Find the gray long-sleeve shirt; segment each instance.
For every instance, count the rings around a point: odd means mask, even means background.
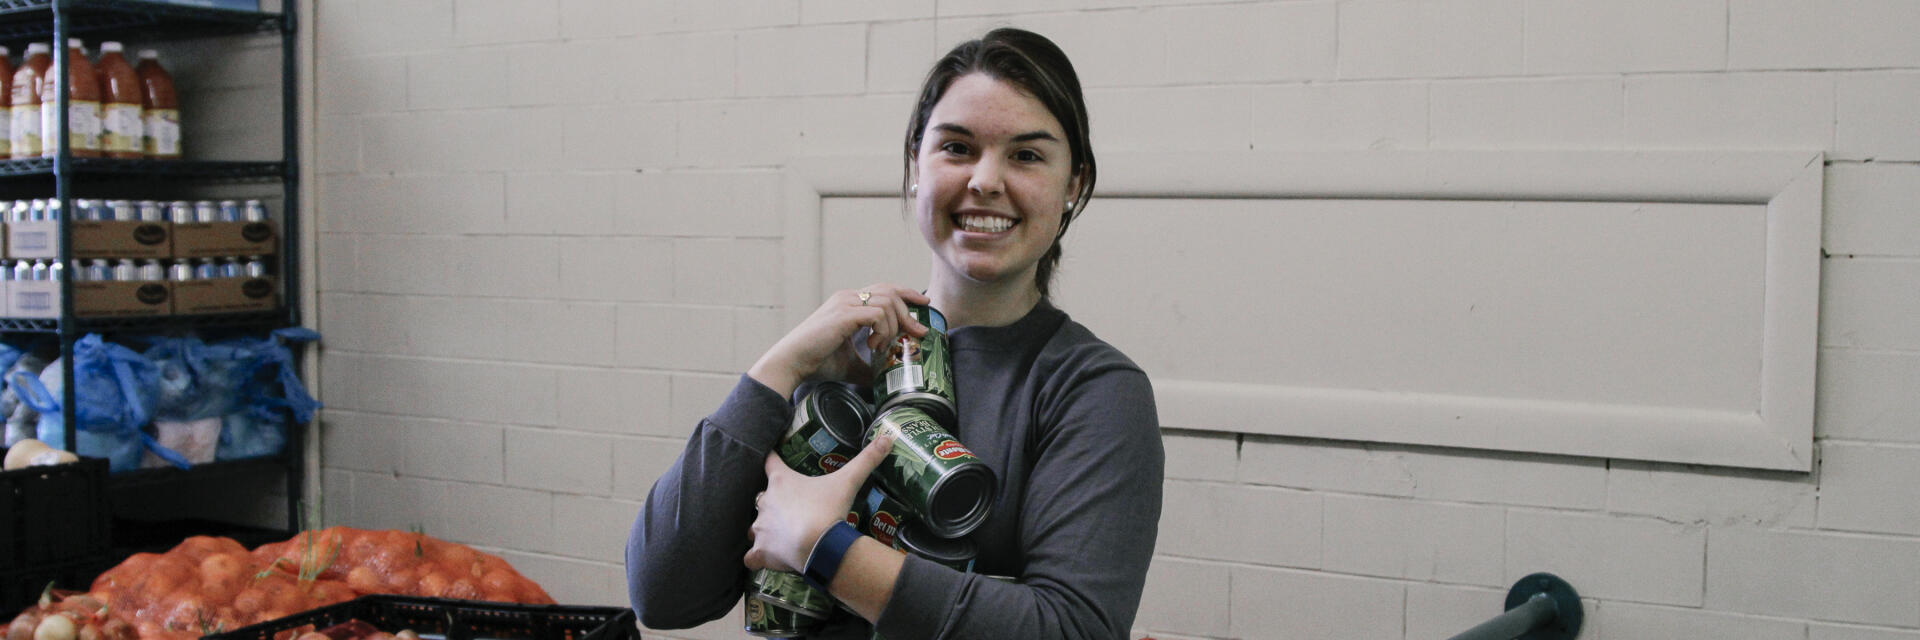
[[[1022,319],[1004,327],[962,327],[950,333],[959,418],[953,434],[993,469],[1001,483],[992,515],[969,537],[980,551],[972,574],[908,556],[876,627],[889,640],[929,638],[1126,638],[1136,612],[1157,533],[1164,456],[1151,389],[1145,373],[1119,352],[1044,300]],[[687,628],[727,615],[742,597],[747,530],[754,517],[753,497],[765,487],[764,458],[784,432],[793,413],[789,401],[745,376],[719,409],[699,424],[678,461],[656,482],[627,542],[627,564],[631,602],[644,625],[656,628]],[[872,629],[863,621],[850,618],[810,636],[817,638],[866,638]],[[1017,584],[985,579],[980,574],[1017,576]]]

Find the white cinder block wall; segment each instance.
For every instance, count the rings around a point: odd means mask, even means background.
[[[1077,61],[1088,89],[1099,150],[1616,149],[1824,149],[1828,154],[1817,426],[1819,461],[1813,474],[1758,472],[1637,462],[1168,431],[1167,512],[1136,634],[1165,638],[1444,638],[1497,612],[1505,589],[1522,574],[1551,569],[1588,596],[1586,639],[1920,640],[1920,210],[1920,4],[1904,0],[1305,0],[1260,2],[1081,0],[318,0],[314,15],[319,286],[326,523],[410,528],[499,552],[568,603],[623,603],[622,539],[649,485],[745,366],[784,331],[780,164],[800,155],[893,152],[923,69],[951,43],[1006,23],[1052,35]],[[737,637],[731,617],[684,637]]]

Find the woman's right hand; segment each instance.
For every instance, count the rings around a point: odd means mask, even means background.
[[[883,349],[902,333],[918,337],[929,330],[913,318],[907,307],[908,303],[924,305],[931,301],[916,290],[891,284],[879,283],[857,290],[843,290],[834,293],[813,313],[768,350],[748,371],[748,375],[784,397],[791,396],[800,383],[810,380],[835,380],[867,384],[872,373],[871,365],[859,357],[853,340],[863,328],[872,330],[866,336],[866,348],[870,351]]]

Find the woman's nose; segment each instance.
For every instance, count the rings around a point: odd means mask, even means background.
[[[988,155],[974,165],[972,175],[968,185],[969,190],[978,195],[989,197],[999,196],[1003,192],[1002,166],[1000,162]]]

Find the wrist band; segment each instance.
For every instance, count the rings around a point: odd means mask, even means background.
[[[842,562],[847,551],[861,535],[854,527],[844,521],[837,521],[834,525],[824,532],[816,542],[806,562],[803,575],[806,582],[822,591],[827,591]]]

